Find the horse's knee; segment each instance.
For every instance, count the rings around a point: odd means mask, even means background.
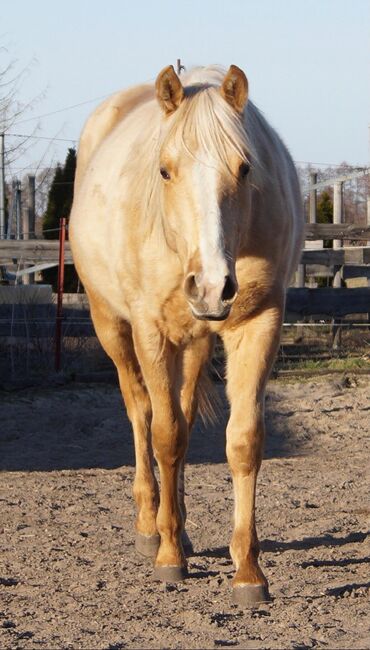
[[[232,430],[228,429],[227,434],[226,454],[231,470],[236,473],[247,474],[260,467],[262,458],[264,434],[263,427],[257,427],[250,428],[245,428],[237,430]]]
[[[153,450],[157,461],[174,466],[178,465],[183,459],[187,449],[188,441],[188,426],[183,415],[174,420],[161,418],[153,418],[152,425],[152,432]]]
[[[150,503],[158,500],[158,490],[155,481],[151,476],[143,477],[145,476],[136,476],[134,481],[133,488],[133,494],[135,501],[139,508],[144,504]]]

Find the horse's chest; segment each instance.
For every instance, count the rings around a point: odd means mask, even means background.
[[[206,322],[198,321],[192,316],[189,306],[184,298],[179,291],[173,291],[163,303],[157,323],[158,327],[163,335],[175,345],[185,345],[195,338],[202,336],[206,333],[207,327]]]

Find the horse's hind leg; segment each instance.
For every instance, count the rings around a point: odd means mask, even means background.
[[[233,601],[242,605],[252,605],[269,599],[267,581],[258,563],[259,547],[255,522],[255,499],[256,481],[262,458],[264,437],[264,394],[266,381],[278,347],[283,307],[277,306],[266,310],[248,322],[223,334],[227,357],[227,391],[231,408],[230,417],[227,428],[227,455],[233,479],[235,504],[234,527],[230,548],[230,552],[236,568],[236,572],[233,582]]]
[[[187,346],[178,361],[182,364],[178,374],[182,377],[181,398],[181,407],[186,419],[190,433],[195,420],[198,408],[199,399],[198,390],[202,381],[202,370],[209,359],[213,348],[213,339],[208,335],[205,337],[193,340],[191,344]],[[185,527],[187,514],[185,500],[185,461],[182,460],[179,479],[179,501]],[[182,535],[182,540],[184,551],[186,555],[191,555],[193,551],[192,543],[184,527]]]
[[[159,545],[159,536],[157,531],[156,522],[158,503],[158,488],[153,469],[153,456],[150,437],[150,429],[152,413],[150,399],[143,380],[133,345],[130,325],[126,322],[113,317],[105,307],[90,298],[90,304],[92,317],[97,335],[103,347],[117,367],[121,391],[125,402],[127,413],[133,428],[135,447],[136,467],[133,491],[137,507],[136,534],[136,548],[142,555],[155,558]]]

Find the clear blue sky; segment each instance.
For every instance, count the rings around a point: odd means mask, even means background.
[[[153,0],[64,0],[58,3],[45,0],[2,2],[0,41],[7,47],[9,59],[17,59],[19,68],[35,60],[19,91],[19,98],[26,102],[44,91],[44,97],[24,119],[55,111],[106,95],[118,89],[154,78],[161,69],[179,57],[186,66],[211,63],[236,64],[243,68],[249,79],[251,97],[282,136],[297,161],[332,163],[368,164],[369,152],[369,30],[370,3],[366,0]],[[84,121],[97,102],[93,102],[41,118],[38,135],[78,139]],[[68,142],[49,143],[39,140],[27,155],[13,164],[14,172],[21,166],[35,167],[44,153],[44,165],[65,158]],[[30,133],[36,121],[26,121],[12,128],[13,133]]]

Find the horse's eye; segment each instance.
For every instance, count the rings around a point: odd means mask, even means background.
[[[163,167],[160,168],[160,173],[163,179],[166,180],[170,180],[171,177],[170,176],[169,172]]]
[[[250,170],[250,165],[247,163],[242,163],[240,166],[239,170],[239,174],[241,178],[245,178],[248,174]]]

